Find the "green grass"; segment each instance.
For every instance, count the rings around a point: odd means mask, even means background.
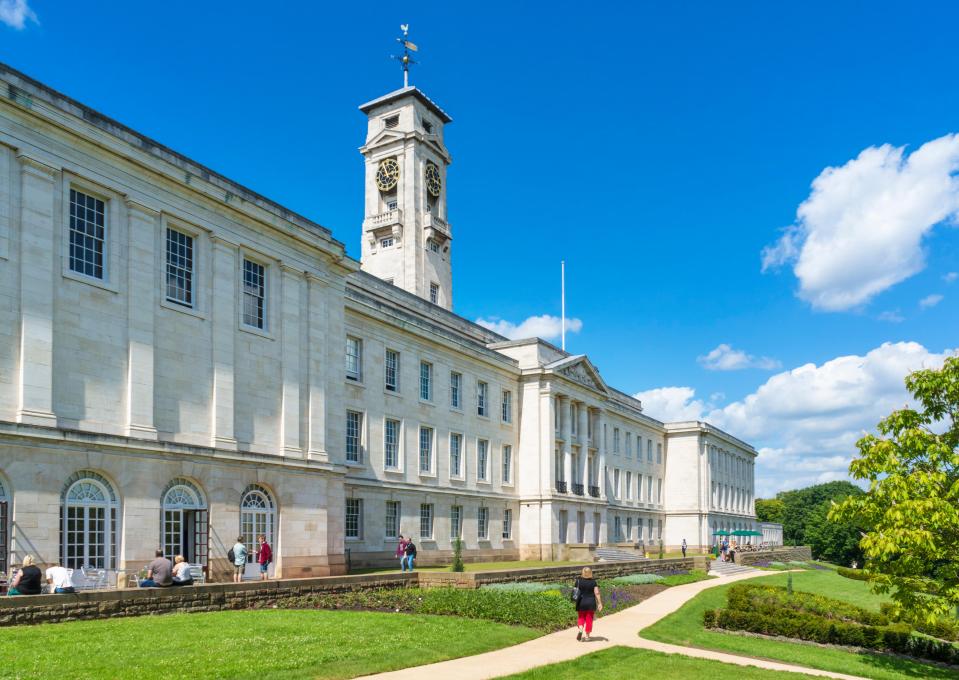
[[[465,571],[470,572],[537,568],[588,565],[594,564],[590,562],[537,561],[530,560],[528,561],[510,561],[488,562],[464,563]],[[386,568],[364,568],[351,570],[350,574],[388,573],[401,571],[397,559],[397,566]],[[416,567],[416,571],[437,572],[450,571],[450,565],[432,566]]]
[[[516,675],[508,676],[508,680],[582,680],[589,677],[598,680],[632,680],[643,677],[651,677],[657,680],[715,680],[726,677],[742,680],[799,680],[813,677],[808,675],[766,670],[753,667],[743,667],[646,650],[616,646],[602,651],[580,657],[574,660],[541,667]]]
[[[540,635],[531,629],[450,617],[383,613],[268,610],[183,614],[0,628],[0,678],[109,678],[113,680],[152,678],[227,678],[234,680],[250,678],[321,679],[347,678],[476,654],[522,642]]]
[[[708,575],[705,571],[697,570],[693,570],[686,574],[677,574],[664,577],[659,583],[668,587],[683,585],[700,581],[713,579],[717,577]]]
[[[726,585],[705,590],[674,613],[641,632],[643,638],[675,644],[723,651],[743,655],[776,660],[819,669],[884,680],[901,680],[905,678],[958,678],[959,674],[956,670],[928,665],[902,658],[868,653],[857,653],[813,645],[758,638],[705,630],[703,626],[703,613],[706,609],[726,607]],[[832,571],[807,571],[793,573],[794,590],[817,593],[845,601],[875,611],[888,598],[870,593],[866,583],[842,578]],[[788,574],[757,578],[754,582],[782,586],[786,585]]]

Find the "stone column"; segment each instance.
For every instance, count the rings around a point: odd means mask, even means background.
[[[600,498],[607,499],[607,483],[605,470],[606,462],[606,440],[605,436],[606,420],[604,412],[600,410],[597,424],[598,432],[598,455],[596,479],[600,494]]]
[[[56,418],[53,412],[52,376],[53,372],[54,266],[61,261],[56,245],[59,241],[55,239],[55,197],[57,170],[28,156],[20,155],[21,200],[20,231],[20,300],[21,312],[18,422],[56,427]]]
[[[301,301],[301,282],[303,274],[297,270],[281,265],[281,320],[282,410],[280,440],[282,455],[291,457],[302,458],[303,452],[300,440],[300,345],[301,327],[300,322],[302,306]]]
[[[567,491],[569,491],[569,486],[572,482],[572,452],[571,448],[572,434],[572,400],[568,397],[561,397],[561,436],[563,440],[562,452],[563,458],[563,469],[564,479],[567,485]]]
[[[211,446],[235,450],[237,446],[234,425],[234,392],[235,338],[237,323],[237,246],[213,236],[213,279],[212,283],[213,293],[211,309],[213,381],[212,416],[212,429]]]
[[[588,425],[589,413],[589,409],[586,403],[580,402],[579,416],[580,450],[580,467],[579,472],[580,482],[584,487],[584,495],[588,497],[588,489],[589,449]]]
[[[308,411],[307,415],[308,457],[315,460],[328,460],[326,443],[326,379],[323,371],[326,366],[324,353],[331,341],[327,333],[326,323],[328,303],[328,292],[326,284],[314,275],[308,275],[308,341],[307,345],[308,369]],[[341,344],[345,348],[345,336]]]
[[[156,302],[155,250],[159,212],[135,201],[128,200],[128,320],[127,413],[127,436],[156,440],[157,434],[154,419],[154,317]]]

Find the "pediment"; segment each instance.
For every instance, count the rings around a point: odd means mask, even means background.
[[[584,354],[579,356],[568,357],[551,364],[546,367],[555,373],[593,390],[603,393],[607,393],[607,388],[598,371]]]
[[[383,129],[365,144],[364,147],[368,148],[396,141],[402,140],[406,137],[406,133],[393,129]]]

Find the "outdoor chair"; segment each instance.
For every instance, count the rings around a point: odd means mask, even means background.
[[[192,579],[194,584],[205,584],[205,574],[202,567],[198,565],[191,565],[189,569],[190,573]]]
[[[83,576],[83,585],[78,589],[88,590],[99,589],[103,589],[107,588],[107,570],[103,569],[87,568],[81,568],[81,572]]]

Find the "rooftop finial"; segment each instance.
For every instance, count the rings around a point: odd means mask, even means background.
[[[402,24],[400,27],[403,34],[403,38],[397,38],[397,41],[404,47],[403,56],[392,55],[392,58],[401,62],[403,71],[404,88],[409,87],[409,65],[417,63],[410,57],[410,51],[415,52],[419,50],[415,44],[408,40],[409,24]]]

